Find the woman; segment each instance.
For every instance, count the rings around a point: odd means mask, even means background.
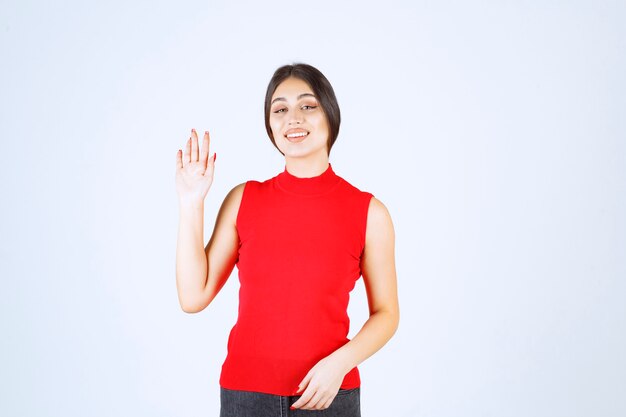
[[[278,68],[269,83],[265,99],[265,120],[267,132],[273,144],[285,158],[285,171],[265,181],[250,180],[234,187],[225,198],[219,211],[211,238],[203,249],[203,203],[213,180],[216,156],[209,157],[210,134],[205,131],[201,149],[194,129],[184,151],[178,150],[176,158],[176,178],[180,215],[176,260],[176,278],[179,301],[185,313],[201,312],[216,296],[237,264],[240,284],[238,318],[228,337],[228,351],[220,376],[221,417],[260,417],[296,415],[302,410],[324,410],[325,416],[360,416],[360,377],[357,365],[379,350],[395,333],[399,320],[394,248],[395,234],[390,216],[385,206],[369,192],[359,190],[335,173],[329,161],[329,154],[339,132],[340,112],[332,86],[321,72],[310,65],[299,63]],[[350,292],[362,274],[366,288],[370,317],[353,339],[348,340],[349,320],[346,312]]]

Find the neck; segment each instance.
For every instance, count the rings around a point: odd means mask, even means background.
[[[291,175],[302,178],[308,178],[317,176],[326,171],[329,165],[329,160],[327,156],[326,158],[318,158],[314,160],[297,158],[285,158],[285,168]]]

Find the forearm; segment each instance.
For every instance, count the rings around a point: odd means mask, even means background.
[[[360,331],[347,343],[331,354],[336,357],[343,366],[345,374],[383,347],[391,338],[397,329],[399,321],[399,314],[384,310],[372,314],[364,324]]]
[[[201,294],[206,284],[207,270],[208,268],[203,239],[203,227],[204,207],[203,203],[195,204],[181,204],[179,206],[180,211],[178,235],[176,255],[176,279],[179,301],[184,310],[192,309],[195,303]]]

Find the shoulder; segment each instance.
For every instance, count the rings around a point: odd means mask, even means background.
[[[385,204],[377,198],[370,193],[371,197],[369,201],[368,217],[373,220],[377,220],[390,219],[391,217],[388,209]]]
[[[227,194],[223,201],[222,206],[220,210],[225,214],[228,219],[235,223],[244,192],[247,182],[243,182],[233,187]]]
[[[240,201],[243,195],[244,190],[246,186],[247,182],[243,182],[243,183],[238,184],[231,189],[228,193],[226,197],[226,199],[236,200]]]
[[[384,203],[372,195],[369,204],[367,218],[367,225],[366,240],[377,239],[384,235],[393,236],[394,234],[393,224],[390,213]]]

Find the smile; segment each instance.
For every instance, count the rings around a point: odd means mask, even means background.
[[[295,132],[297,133],[292,133],[285,136],[288,138],[294,138],[303,137],[308,135],[308,132]]]

